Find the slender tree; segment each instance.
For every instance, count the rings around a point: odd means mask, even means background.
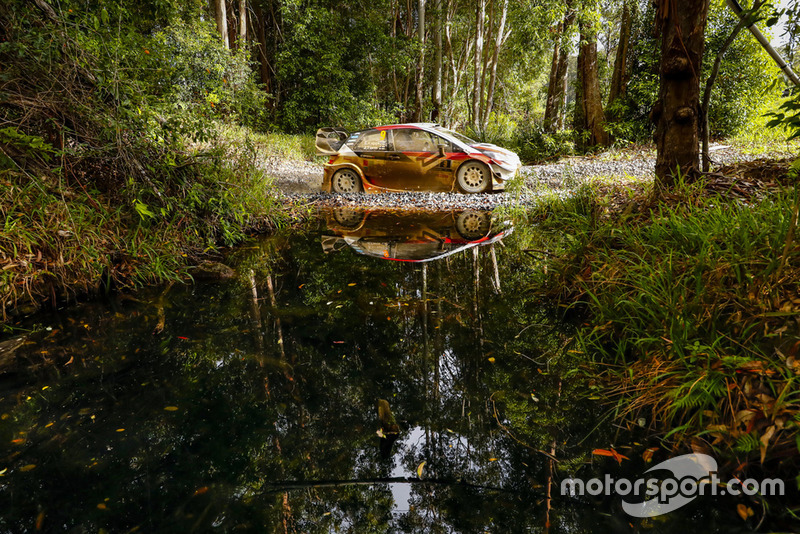
[[[443,0],[435,0],[434,19],[434,45],[435,49],[433,90],[432,97],[433,113],[432,117],[435,122],[440,120],[442,104],[442,73],[443,51],[442,29],[443,7]]]
[[[426,35],[426,0],[418,0],[418,24],[417,28],[418,32],[418,39],[420,43],[420,52],[416,80],[416,97],[415,120],[421,121],[424,108],[423,104],[424,94],[425,69]]]
[[[579,21],[581,39],[578,57],[578,86],[576,92],[576,108],[575,127],[578,132],[587,132],[588,136],[585,140],[585,146],[607,146],[609,142],[609,136],[606,130],[599,83],[597,59],[597,38],[595,30],[590,23]]]
[[[243,46],[247,41],[247,0],[238,0],[239,14],[239,21],[238,32],[239,46]]]
[[[655,170],[658,183],[664,186],[672,186],[676,172],[688,174],[698,171],[699,155],[700,94],[699,78],[702,61],[705,28],[710,0],[659,0],[656,23],[662,39],[661,52],[659,97],[652,111],[652,118],[656,124],[655,138],[657,147],[657,158]]]
[[[628,69],[627,64],[633,16],[632,17],[633,0],[624,0],[622,10],[620,26],[619,39],[616,52],[614,65],[608,99],[608,108],[613,109],[613,103],[618,99],[624,96],[626,90]]]
[[[544,120],[544,126],[546,130],[552,133],[564,128],[564,108],[566,103],[568,70],[569,46],[570,29],[577,14],[568,2],[566,15],[557,28],[557,34],[554,43],[554,50],[551,65],[551,71],[548,86]]]
[[[212,0],[212,4],[211,6],[214,13],[218,31],[226,48],[230,48],[230,43],[228,29],[228,25],[226,9],[226,0]]]

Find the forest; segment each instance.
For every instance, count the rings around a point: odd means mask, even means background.
[[[479,253],[459,264],[460,292],[449,303],[458,349],[488,351],[465,360],[475,377],[496,366],[485,407],[480,424],[502,426],[493,395],[518,379],[516,369],[560,350],[555,366],[571,395],[605,403],[600,423],[657,438],[661,452],[714,454],[728,474],[783,477],[795,492],[773,509],[756,498],[732,509],[747,527],[796,528],[800,451],[800,405],[796,382],[800,367],[800,245],[797,238],[800,117],[800,2],[656,0],[5,0],[0,8],[0,334],[11,339],[37,313],[115,294],[136,303],[138,315],[85,319],[74,353],[92,329],[115,323],[146,329],[148,355],[181,354],[188,360],[158,360],[188,392],[229,358],[259,406],[276,415],[300,406],[281,331],[297,331],[300,360],[326,354],[299,302],[311,298],[331,340],[348,310],[365,316],[355,327],[378,345],[370,296],[348,302],[338,295],[361,282],[339,272],[314,273],[318,247],[303,224],[322,219],[312,202],[283,195],[274,171],[285,163],[321,169],[322,159],[313,155],[316,129],[333,126],[352,131],[384,124],[430,121],[517,152],[529,170],[559,164],[570,194],[551,194],[521,178],[508,186],[507,198],[541,195],[541,203],[504,205],[499,216],[517,221],[516,248],[481,256],[498,281],[490,303],[504,319],[502,335],[484,328],[478,308]],[[192,282],[198,265],[219,262],[229,255],[249,254],[235,298],[223,288],[226,321],[238,328],[242,301],[254,310],[245,331],[258,351],[265,352],[265,332],[279,337],[280,352],[251,360],[231,358],[224,335],[195,350],[186,336],[161,336],[170,313],[169,291]],[[530,439],[548,478],[587,459],[572,459],[557,467],[556,456],[579,449],[574,441],[560,447],[552,430],[565,422],[562,380],[546,368],[525,369],[525,381],[547,378],[544,392],[496,397],[512,414],[505,425]],[[396,271],[384,266],[379,277],[396,279],[402,300],[377,278],[372,283],[402,323],[382,313],[379,324],[413,351],[423,344],[402,337],[438,321],[427,300],[412,306],[417,285],[428,291],[428,270]],[[605,170],[584,178],[569,174],[586,162],[637,161],[647,169],[643,178]],[[46,411],[29,398],[8,408],[15,431],[0,429],[8,442]],[[263,255],[245,253],[254,236],[275,235],[302,239],[302,259],[279,237]],[[541,342],[522,333],[555,314],[568,323],[570,335],[551,329]],[[52,349],[41,367],[68,374],[74,355]],[[153,289],[156,329],[140,325],[152,310],[133,295]],[[424,362],[407,361],[396,346],[398,361],[422,376],[429,371],[427,336]],[[341,376],[317,362],[310,368],[335,390]],[[500,296],[500,272],[514,283],[514,309]],[[18,346],[0,342],[0,380]],[[450,426],[464,418],[465,408],[451,391]],[[156,425],[167,425],[174,407],[157,400]],[[437,290],[446,295],[449,263],[435,269]],[[260,449],[256,457],[283,473],[282,459]],[[178,324],[200,337],[202,329],[185,310]],[[263,514],[286,525],[287,501]],[[555,408],[551,419],[528,407],[540,398]],[[268,379],[284,388],[282,404],[273,405]],[[654,453],[632,447],[624,453],[649,464]],[[76,398],[67,386],[49,391],[68,404]],[[727,164],[715,149],[743,154],[743,161]],[[585,454],[625,459],[611,446]],[[341,393],[350,423],[357,426],[359,414]],[[583,413],[566,427],[573,438],[588,416]],[[121,371],[131,364],[121,352],[108,360]],[[381,396],[377,383],[392,382],[384,374],[363,388]],[[236,388],[216,377],[220,399]],[[252,418],[247,409],[236,414],[244,429]],[[335,257],[327,263],[348,269],[348,258]],[[16,517],[41,516],[30,504]],[[771,51],[756,38],[759,29],[774,46]],[[280,277],[292,280],[290,289],[278,292]],[[369,273],[369,262],[361,258],[351,264]],[[438,389],[425,382],[425,394],[437,399]],[[90,381],[105,370],[88,365]],[[445,441],[453,438],[449,427],[437,429]],[[440,349],[455,339],[439,333]],[[133,398],[140,391],[133,382],[125,389]],[[78,448],[82,435],[63,439]],[[241,494],[232,482],[227,499]],[[48,336],[37,322],[29,331]],[[256,476],[248,484],[270,488]],[[108,424],[107,435],[125,432]],[[372,351],[377,366],[389,365]]]

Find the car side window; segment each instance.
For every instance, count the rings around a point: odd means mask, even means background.
[[[363,132],[352,148],[355,151],[366,151],[387,150],[387,135],[386,131],[374,131]]]
[[[435,136],[425,131],[416,129],[399,129],[394,132],[394,150],[404,152],[404,151],[413,152],[433,152],[437,150],[437,145],[439,141],[438,136]]]
[[[438,150],[438,146],[444,146],[445,152],[454,152],[453,146],[451,142],[440,136],[433,134],[432,133],[434,150]]]

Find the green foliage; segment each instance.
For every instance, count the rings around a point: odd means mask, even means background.
[[[748,32],[744,31],[735,39],[723,58],[719,74],[713,89],[709,109],[709,124],[712,137],[730,137],[743,130],[760,115],[765,101],[772,102],[780,92],[782,88],[774,83],[780,73],[768,55]],[[630,77],[625,98],[608,109],[607,113],[617,118],[608,128],[617,139],[635,142],[651,142],[653,127],[649,114],[658,97],[659,81],[660,41],[652,32],[652,21],[655,16],[654,9],[649,2],[644,12],[636,18],[632,33],[630,48]],[[701,91],[715,60],[718,50],[729,35],[738,20],[723,3],[712,3],[708,16],[701,82]]]
[[[22,196],[4,200],[3,214],[22,214],[6,220],[14,230],[0,245],[0,256],[27,268],[4,271],[3,302],[36,298],[51,285],[60,293],[65,287],[78,292],[97,290],[98,269],[119,286],[175,278],[186,258],[221,244],[230,245],[240,241],[248,230],[275,227],[284,217],[271,193],[270,180],[258,167],[261,155],[246,138],[232,150],[220,144],[217,132],[226,124],[263,125],[265,95],[254,81],[247,48],[226,51],[204,11],[207,3],[158,2],[159,6],[123,0],[93,4],[66,2],[56,6],[55,18],[44,17],[34,4],[18,0],[0,10],[0,24],[8,33],[0,45],[4,98],[0,116],[5,125],[0,132],[2,167],[11,171],[3,178]],[[31,267],[22,254],[40,254],[45,265],[66,260],[71,267],[47,269]],[[87,212],[88,206],[101,211],[102,222]],[[64,236],[52,241],[64,225]]]
[[[783,83],[778,83],[780,71],[768,54],[747,30],[743,30],[733,42],[724,55],[711,97],[709,108],[709,128],[712,137],[727,137],[735,134],[744,128],[759,115],[764,101],[773,101],[783,89]],[[713,65],[717,52],[729,35],[738,21],[726,6],[722,9],[710,9],[707,25],[703,72],[709,73]]]
[[[533,163],[541,163],[565,155],[573,154],[575,150],[575,132],[568,130],[551,133],[546,132],[544,128],[534,123],[525,123],[516,133],[516,146],[522,161]]]

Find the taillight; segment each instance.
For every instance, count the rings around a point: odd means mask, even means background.
[[[333,156],[329,159],[328,164],[333,164],[337,158],[337,156]]]

